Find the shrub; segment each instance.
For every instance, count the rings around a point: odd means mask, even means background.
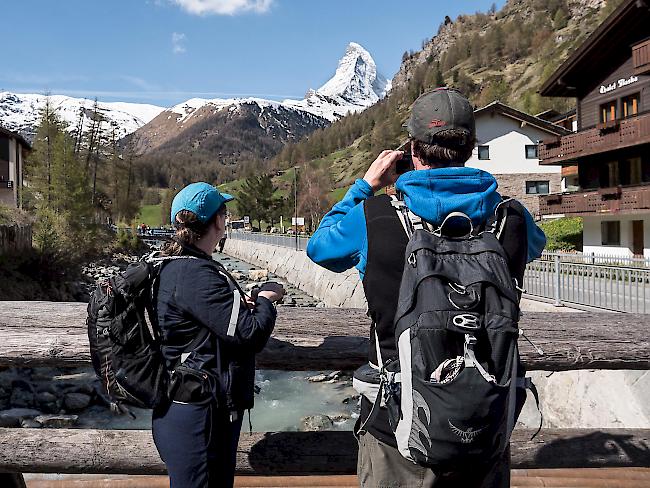
[[[546,251],[582,251],[583,225],[582,219],[578,217],[572,218],[562,218],[541,223],[540,226],[545,233],[547,238]]]

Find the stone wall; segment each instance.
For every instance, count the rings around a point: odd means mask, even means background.
[[[31,225],[21,225],[13,224],[11,225],[0,225],[0,255],[15,253],[30,249],[32,246],[32,229]]]
[[[307,257],[306,252],[254,242],[227,238],[224,252],[234,257],[263,268],[285,279],[301,290],[320,300],[329,307],[367,308],[363,287],[356,269],[352,269],[342,273],[335,273],[315,264]]]
[[[549,181],[549,189],[550,193],[556,193],[561,192],[561,173],[516,173],[514,174],[495,174],[498,184],[498,190],[501,195],[511,197],[520,201],[529,211],[534,216],[539,215],[539,195],[526,195],[526,181]]]

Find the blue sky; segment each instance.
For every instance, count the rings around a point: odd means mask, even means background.
[[[141,102],[169,106],[193,97],[209,98],[239,96],[256,96],[275,99],[301,98],[308,88],[319,88],[333,73],[349,41],[359,42],[372,54],[381,73],[391,78],[399,67],[404,50],[419,50],[423,39],[433,36],[446,14],[453,19],[459,14],[487,10],[494,0],[400,0],[183,0],[23,0],[3,2],[3,41],[7,47],[0,76],[0,91],[62,94],[111,101]],[[505,0],[495,2],[500,9]]]

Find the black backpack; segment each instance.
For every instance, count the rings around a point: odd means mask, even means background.
[[[157,281],[164,263],[172,259],[186,258],[197,259],[190,256],[168,257],[158,257],[153,253],[137,263],[131,265],[123,272],[99,284],[91,296],[88,306],[87,326],[92,363],[96,374],[111,402],[111,409],[118,413],[130,413],[126,405],[152,409],[170,397],[172,372],[168,371],[160,346],[160,336],[155,311],[155,300],[157,293]],[[188,350],[192,350],[210,334],[207,328],[189,345]]]
[[[400,201],[394,201],[409,236],[395,320],[395,337],[399,358],[385,363],[381,373],[381,394],[377,400],[385,404],[400,453],[413,463],[443,471],[457,471],[487,464],[501,457],[507,447],[517,417],[525,400],[525,388],[534,388],[521,367],[518,351],[519,289],[509,270],[507,259],[497,234],[503,227],[498,206],[495,216],[482,232],[473,229],[469,217],[460,213],[451,213],[438,229],[430,229]],[[448,224],[460,220],[470,223],[468,232],[461,236],[450,237],[444,232]]]

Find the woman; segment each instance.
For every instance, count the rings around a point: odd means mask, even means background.
[[[162,336],[162,348],[169,371],[174,371],[170,387],[170,403],[154,409],[152,430],[155,444],[168,470],[172,488],[232,487],[234,481],[235,457],[244,410],[253,408],[255,362],[254,355],[264,347],[272,332],[276,316],[274,302],[281,300],[285,292],[279,284],[268,284],[262,288],[254,302],[247,300],[239,287],[220,264],[213,260],[211,254],[225,233],[226,203],[234,198],[205,183],[194,183],[184,188],[172,201],[171,219],[177,232],[162,253],[173,258],[167,261],[160,274],[157,302],[157,314]]]

